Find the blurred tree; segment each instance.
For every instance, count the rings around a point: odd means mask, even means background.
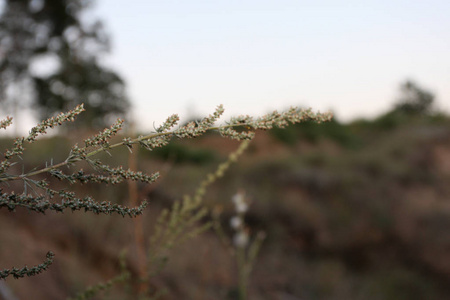
[[[32,107],[40,118],[45,118],[54,113],[71,109],[83,101],[87,110],[80,118],[85,126],[104,127],[111,119],[125,114],[130,105],[125,93],[123,80],[114,72],[105,68],[99,61],[104,54],[108,52],[110,47],[108,37],[104,31],[102,24],[98,21],[89,24],[83,14],[93,3],[88,0],[1,0],[0,29],[0,106],[8,111]]]
[[[402,94],[397,103],[395,107],[395,111],[402,112],[408,114],[421,115],[425,115],[431,112],[432,105],[435,97],[432,93],[423,89],[416,84],[412,81],[408,80],[403,84],[401,86],[401,90]]]

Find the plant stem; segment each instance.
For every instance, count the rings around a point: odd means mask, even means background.
[[[24,174],[13,176],[9,176],[0,178],[0,182],[3,182],[17,180],[25,178],[23,177],[28,177],[41,174],[73,163],[74,162],[63,161],[63,162],[38,170]],[[153,138],[161,136],[175,135],[173,131],[168,132],[163,132],[155,133],[140,137],[132,139],[131,140],[130,144],[136,144],[142,141]],[[118,143],[110,145],[107,147],[100,147],[86,154],[86,158],[92,157],[97,154],[108,150],[114,148],[125,145],[125,142],[118,142]],[[242,123],[238,124],[231,124],[222,126],[218,126],[210,127],[206,130],[210,131],[213,130],[217,130],[221,128],[226,128],[246,126],[250,125],[250,123]]]
[[[238,268],[238,280],[239,280],[238,284],[239,300],[246,300],[247,298],[247,281],[248,279],[247,274],[247,270],[245,254],[245,247],[238,247],[237,250],[236,256]]]

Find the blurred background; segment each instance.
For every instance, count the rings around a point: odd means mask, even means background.
[[[10,0],[0,2],[0,117],[13,116],[16,126],[2,133],[1,149],[10,148],[13,135],[26,133],[37,121],[85,102],[86,111],[76,121],[27,149],[22,163],[27,171],[51,160],[63,161],[73,143],[123,117],[135,127],[129,134],[149,133],[173,113],[181,113],[182,123],[210,114],[218,104],[225,104],[226,118],[238,114],[261,115],[275,109],[281,110],[294,106],[333,111],[336,119],[326,124],[307,123],[259,133],[239,163],[209,189],[205,197],[208,208],[220,208],[224,229],[234,213],[231,198],[240,189],[252,200],[246,219],[250,234],[263,230],[267,236],[250,278],[248,299],[450,299],[450,56],[449,1],[157,1]],[[139,250],[133,236],[133,221],[116,217],[75,213],[38,215],[19,208],[16,213],[0,210],[0,268],[39,264],[49,248],[56,253],[56,262],[45,274],[17,281],[10,279],[3,285],[19,299],[62,299],[117,274],[118,254],[126,247],[131,255]],[[239,145],[211,133],[193,141],[176,140],[158,151],[137,151],[138,168],[149,173],[160,170],[163,175],[156,185],[137,187],[140,199],[150,199],[150,206],[142,219],[145,237],[150,236],[156,215],[185,194],[192,194],[199,182]],[[171,252],[168,267],[151,282],[155,288],[170,291],[163,299],[236,299],[236,263],[213,232],[207,232]],[[130,186],[82,186],[98,199],[129,205]],[[127,149],[115,151],[113,165],[133,163]],[[126,261],[136,275],[142,263],[135,254]],[[120,287],[104,299],[126,299]],[[0,188],[20,190],[20,185]]]

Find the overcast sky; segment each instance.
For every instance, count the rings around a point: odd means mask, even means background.
[[[208,114],[219,104],[224,104],[227,114],[261,114],[273,109],[283,109],[292,106],[307,106],[320,111],[333,110],[340,120],[346,121],[359,117],[372,117],[389,109],[397,96],[399,84],[408,78],[435,93],[440,107],[450,112],[450,0],[406,1],[366,1],[234,0],[157,0],[98,0],[92,13],[104,22],[112,38],[112,52],[106,62],[123,76],[127,83],[129,95],[134,105],[134,113],[141,127],[151,129],[154,120],[157,124],[173,113],[179,113],[185,117],[191,114]]]

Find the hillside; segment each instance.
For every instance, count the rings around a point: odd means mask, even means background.
[[[220,208],[220,219],[226,234],[230,236],[229,221],[233,214],[232,197],[240,189],[252,200],[246,221],[252,233],[262,230],[267,234],[250,280],[250,299],[278,299],[282,300],[309,299],[450,299],[450,121],[445,117],[416,119],[396,124],[377,122],[355,122],[346,125],[335,122],[324,125],[303,124],[282,132],[258,132],[257,137],[237,164],[207,191],[205,202],[211,210]],[[92,284],[109,279],[118,273],[118,257],[123,249],[128,249],[127,261],[135,276],[140,270],[133,237],[133,221],[119,216],[97,216],[78,212],[74,213],[39,215],[19,208],[14,214],[3,208],[0,212],[0,247],[1,267],[39,264],[49,249],[56,253],[56,261],[48,271],[38,276],[19,280],[8,279],[5,283],[19,299],[64,299]],[[176,142],[165,149],[150,153],[139,151],[139,168],[148,172],[161,170],[162,178],[152,187],[139,186],[139,198],[147,198],[151,202],[143,218],[145,237],[150,236],[158,212],[186,194],[192,194],[199,182],[239,144],[207,134],[198,140]],[[151,287],[160,290],[167,289],[168,293],[160,299],[236,299],[236,270],[234,261],[213,231],[209,231],[171,250],[167,267],[151,281]],[[33,163],[61,159],[71,142],[60,136],[37,143],[32,157],[24,157],[24,162]],[[97,198],[122,203],[128,196],[127,186],[97,188],[87,185],[82,192],[90,192]],[[119,285],[104,299],[124,299],[124,287]],[[128,151],[113,153],[116,164],[127,164]],[[20,186],[1,187],[6,189]]]

